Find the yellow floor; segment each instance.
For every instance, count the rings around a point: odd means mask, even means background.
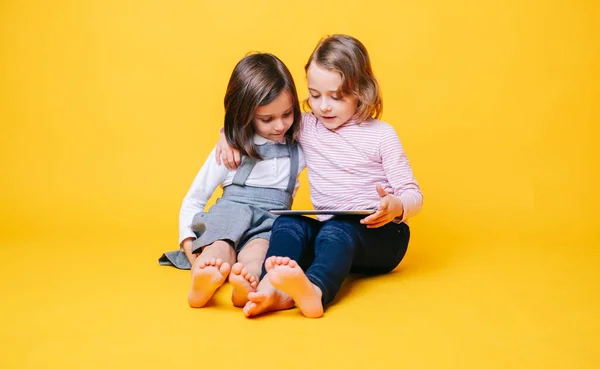
[[[212,306],[198,311],[187,307],[186,294],[189,283],[189,273],[157,265],[156,258],[163,249],[161,242],[142,238],[138,243],[113,240],[74,242],[43,240],[2,243],[4,263],[0,271],[0,284],[3,297],[1,318],[2,368],[126,368],[242,367],[250,364],[266,368],[296,367],[335,368],[391,367],[420,368],[597,368],[600,364],[598,283],[600,276],[598,252],[590,255],[591,245],[512,243],[493,243],[433,245],[422,244],[417,235],[404,262],[393,274],[369,279],[354,278],[345,285],[337,302],[327,310],[324,318],[316,320],[303,319],[297,309],[249,320],[229,304],[230,287],[226,286],[219,291]]]

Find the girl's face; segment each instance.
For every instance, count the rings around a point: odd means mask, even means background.
[[[275,100],[268,104],[257,108],[255,112],[253,121],[255,132],[259,135],[267,139],[281,143],[285,142],[285,134],[294,122],[293,105],[293,101],[289,91],[283,91]]]
[[[323,68],[314,62],[312,62],[307,71],[307,81],[310,97],[309,96],[310,105],[314,114],[324,125],[328,129],[333,130],[339,127],[351,118],[356,112],[358,104],[357,98],[353,96],[341,96],[338,90],[342,83],[342,78],[340,74]]]

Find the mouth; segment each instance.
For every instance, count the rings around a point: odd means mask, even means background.
[[[324,120],[332,120],[336,118],[335,116],[322,116],[320,117]]]

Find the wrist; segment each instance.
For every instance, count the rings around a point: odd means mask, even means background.
[[[403,203],[400,198],[398,198],[394,197],[396,205],[396,210],[394,214],[395,214],[395,219],[403,219],[404,213],[404,207]]]

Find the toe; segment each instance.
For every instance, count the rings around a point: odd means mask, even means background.
[[[272,269],[273,267],[273,263],[275,259],[275,257],[270,257],[265,260],[265,269],[268,271]]]
[[[242,272],[243,268],[243,267],[242,263],[238,263],[240,262],[236,263],[235,263],[232,268],[231,271],[233,274],[240,274]]]
[[[266,297],[263,293],[257,292],[251,292],[248,294],[248,298],[251,302],[258,303],[259,303],[265,300],[266,298]]]
[[[257,305],[253,302],[249,301],[250,302],[247,302],[243,309],[244,315],[248,317],[251,316],[251,312],[253,311],[256,306]]]
[[[229,264],[227,263],[220,263],[219,270],[219,271],[225,276],[230,273],[231,268]]]

